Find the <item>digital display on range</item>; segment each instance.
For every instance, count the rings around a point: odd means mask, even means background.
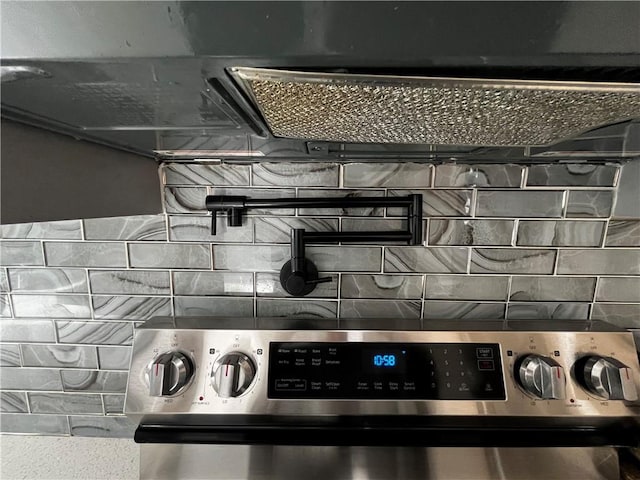
[[[271,342],[269,354],[269,375],[268,397],[284,399],[406,399],[479,400],[506,400],[501,365],[499,344],[432,343],[413,343],[404,344],[388,343],[373,343]]]
[[[404,373],[406,351],[384,349],[386,350],[363,350],[362,368],[370,373],[374,373],[387,371],[391,371],[400,373]]]

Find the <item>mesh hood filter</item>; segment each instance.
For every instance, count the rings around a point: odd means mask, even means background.
[[[532,81],[379,76],[298,72],[253,68],[233,68],[232,73],[252,99],[264,117],[274,136],[308,140],[365,143],[397,143],[486,146],[543,146],[574,137],[581,133],[603,125],[640,117],[640,84]]]

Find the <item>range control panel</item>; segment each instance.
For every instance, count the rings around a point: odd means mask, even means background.
[[[499,344],[443,343],[311,343],[275,342],[270,344],[268,397],[276,399],[368,399],[391,400],[402,399],[435,400],[506,400]]]
[[[125,412],[132,415],[165,414],[337,415],[407,415],[564,417],[568,416],[611,417],[621,416],[640,417],[640,368],[633,333],[623,331],[559,331],[554,323],[548,331],[506,329],[489,331],[449,330],[415,331],[260,329],[212,329],[207,321],[189,319],[182,324],[172,321],[167,327],[148,324],[136,331],[127,394]]]

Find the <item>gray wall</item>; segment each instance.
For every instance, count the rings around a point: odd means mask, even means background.
[[[1,176],[0,219],[1,224],[122,215],[135,215],[162,212],[161,198],[158,186],[157,163],[154,159],[75,139],[71,137],[3,119],[1,124],[2,134],[1,150],[2,166]]]
[[[265,163],[249,165],[167,164],[162,169],[166,214],[2,226],[0,260],[2,369],[0,379],[2,417],[0,427],[5,432],[107,436],[131,436],[134,427],[121,415],[134,323],[158,315],[292,316],[421,318],[424,323],[436,318],[601,318],[625,327],[640,328],[640,216],[631,208],[616,209],[616,199],[630,204],[638,197],[637,162],[620,169],[617,165],[587,166],[582,165],[488,166],[405,164]],[[424,247],[364,246],[318,246],[307,249],[321,271],[333,275],[334,282],[321,285],[305,300],[287,298],[279,288],[278,271],[289,255],[289,228],[301,226],[310,230],[400,228],[397,212],[378,209],[275,211],[255,212],[241,227],[230,229],[219,219],[217,236],[211,237],[204,199],[208,192],[261,196],[358,195],[397,195],[415,191],[425,194],[426,234]]]

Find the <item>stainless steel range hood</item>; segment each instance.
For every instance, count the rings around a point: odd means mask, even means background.
[[[3,2],[1,59],[7,73],[2,92],[2,113],[5,117],[143,154],[165,158],[243,157],[275,159],[353,158],[491,161],[526,161],[572,157],[576,160],[625,159],[640,154],[638,83],[640,9],[632,2],[481,3],[471,2],[332,2],[321,4],[302,2],[86,2]]]

